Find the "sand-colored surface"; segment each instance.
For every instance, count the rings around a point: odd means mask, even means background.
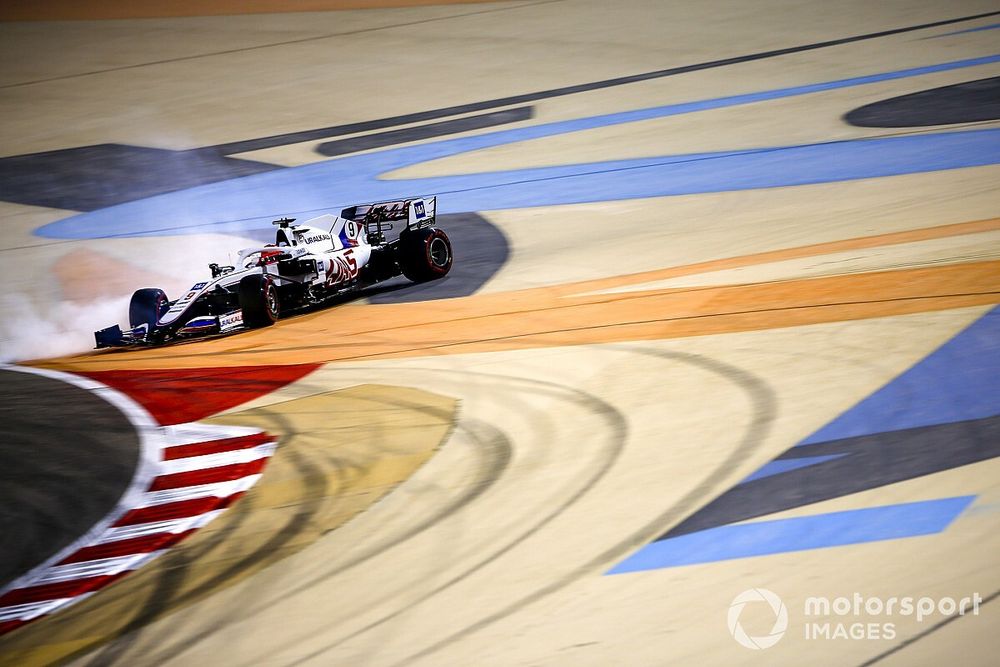
[[[40,365],[75,370],[188,368],[316,362],[323,366],[305,379],[216,417],[280,429],[287,418],[304,426],[251,495],[203,536],[69,611],[5,637],[0,662],[37,662],[77,653],[75,664],[464,665],[861,664],[874,658],[901,665],[960,660],[969,664],[995,663],[997,601],[955,621],[899,619],[894,639],[807,640],[801,611],[809,596],[989,596],[999,589],[997,461],[990,460],[783,511],[775,519],[966,495],[977,498],[948,528],[936,534],[615,575],[610,568],[917,363],[1000,302],[999,174],[995,165],[808,185],[481,212],[510,243],[510,258],[476,295],[394,305],[357,302],[281,321],[275,327],[211,341],[121,353],[88,354],[73,335],[121,320],[130,289],[142,280],[181,290],[217,255],[246,244],[238,234],[73,240],[38,237],[32,231],[73,212],[0,202],[4,287],[0,319],[38,333]],[[570,0],[105,21],[0,23],[0,143],[4,157],[109,143],[182,150],[412,113],[995,11],[991,2],[687,2]],[[846,125],[841,116],[859,105],[929,88],[998,75],[996,63],[561,135],[413,165],[380,178],[417,178],[650,156],[886,136],[891,132]],[[511,128],[802,85],[993,55],[996,30],[944,35],[996,23],[986,18],[533,101],[533,117]],[[790,630],[775,648],[753,652],[732,641],[725,617],[735,595],[754,586],[776,591],[789,607]],[[316,139],[240,155],[287,167],[319,162]],[[199,582],[283,535],[290,540],[205,589]],[[766,633],[770,619],[747,609],[747,631]],[[992,120],[974,126],[920,128],[919,133],[998,127]]]
[[[453,428],[455,401],[422,391],[371,385],[358,386],[269,406],[213,418],[210,422],[260,427],[279,437],[281,446],[258,483],[234,508],[143,569],[63,613],[49,617],[0,640],[0,652],[5,663],[46,664],[65,660],[204,600],[275,565],[306,548],[366,510],[409,477],[432,456]],[[359,566],[386,544],[358,554],[354,563],[343,569]]]

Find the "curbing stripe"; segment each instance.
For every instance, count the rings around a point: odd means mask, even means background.
[[[61,582],[71,581],[100,576],[115,575],[127,571],[135,569],[153,557],[159,555],[157,551],[148,553],[130,554],[111,558],[54,566],[34,583],[38,586]]]
[[[85,547],[60,563],[61,565],[78,562],[108,558],[129,554],[146,553],[162,550],[174,544],[191,535],[195,531],[193,529],[179,533],[159,533]]]
[[[132,510],[116,522],[115,527],[144,524],[166,520],[185,518],[206,513],[214,509],[221,509],[228,506],[242,495],[242,493],[235,493],[222,498],[210,497],[185,500],[176,502],[150,506]]]
[[[267,463],[268,458],[259,458],[248,462],[165,475],[156,478],[149,489],[155,491],[207,484],[217,482],[224,482],[236,480],[251,474],[259,473]]]
[[[274,441],[273,438],[265,433],[260,433],[253,435],[220,439],[173,446],[164,451],[164,460],[174,460],[228,452],[252,447]]]
[[[127,396],[96,381],[57,371],[2,365],[6,369],[49,377],[83,388],[110,403],[128,418],[139,436],[140,458],[131,482],[114,509],[76,541],[0,590],[0,636],[76,602],[144,565],[221,514],[260,479],[262,471],[277,447],[276,439],[259,429],[191,423],[161,427],[144,408]]]
[[[252,474],[236,480],[205,484],[166,490],[148,492],[140,507],[144,507],[190,499],[213,496],[220,498],[248,490],[260,479],[261,474]]]
[[[160,466],[159,478],[174,474],[230,466],[236,464],[244,464],[258,459],[270,457],[276,447],[272,438],[268,437],[268,442],[244,449],[239,449],[201,456],[168,460],[164,460]]]
[[[130,526],[108,529],[97,543],[102,544],[120,541],[126,539],[163,533],[175,534],[187,532],[202,527],[218,516],[224,510],[216,510],[195,517]]]

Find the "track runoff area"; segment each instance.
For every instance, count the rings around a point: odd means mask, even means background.
[[[954,659],[989,665],[996,650],[999,310],[997,13],[987,2],[811,5],[565,1],[346,8],[333,2],[301,6],[307,13],[237,13],[223,2],[192,9],[176,2],[140,17],[113,3],[49,4],[44,15],[11,5],[3,31],[0,215],[7,291],[1,304],[4,369],[6,508],[19,547],[4,550],[0,658],[3,663],[225,664],[667,664],[680,662],[918,664]],[[346,302],[239,335],[123,353],[89,354],[92,331],[123,317],[132,289],[159,286],[175,299],[230,250],[260,243],[278,216],[306,219],[358,202],[438,195],[440,225],[452,239],[456,263],[446,278],[414,286],[401,279]],[[257,2],[254,12],[286,9]]]

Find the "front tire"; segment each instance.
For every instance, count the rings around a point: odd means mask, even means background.
[[[424,282],[443,277],[449,272],[453,262],[452,247],[447,234],[441,229],[431,227],[410,231],[405,231],[400,235],[399,246],[399,264],[403,274],[413,282]]]
[[[243,316],[244,325],[249,328],[258,328],[272,325],[278,318],[280,313],[280,303],[277,287],[269,276],[258,274],[243,277],[239,284],[238,297]]]
[[[146,288],[135,291],[131,299],[129,309],[129,322],[132,329],[147,323],[150,331],[154,329],[159,319],[169,308],[167,295],[162,289],[154,288]]]

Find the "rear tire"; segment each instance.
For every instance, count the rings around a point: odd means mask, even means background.
[[[280,313],[280,304],[277,287],[269,276],[258,274],[243,277],[239,284],[238,298],[243,315],[243,324],[249,328],[258,328],[272,325],[278,318]]]
[[[363,282],[370,284],[378,283],[401,274],[398,262],[398,254],[395,248],[390,247],[381,248],[377,247],[372,248],[370,259],[361,271],[361,277]]]
[[[403,274],[413,282],[424,282],[445,276],[450,270],[453,260],[452,249],[449,238],[443,230],[431,227],[410,231],[404,231],[399,237],[399,264]]]
[[[167,295],[163,290],[156,288],[146,288],[135,291],[131,299],[129,309],[129,322],[132,329],[145,324],[152,330],[161,316],[169,309]]]

